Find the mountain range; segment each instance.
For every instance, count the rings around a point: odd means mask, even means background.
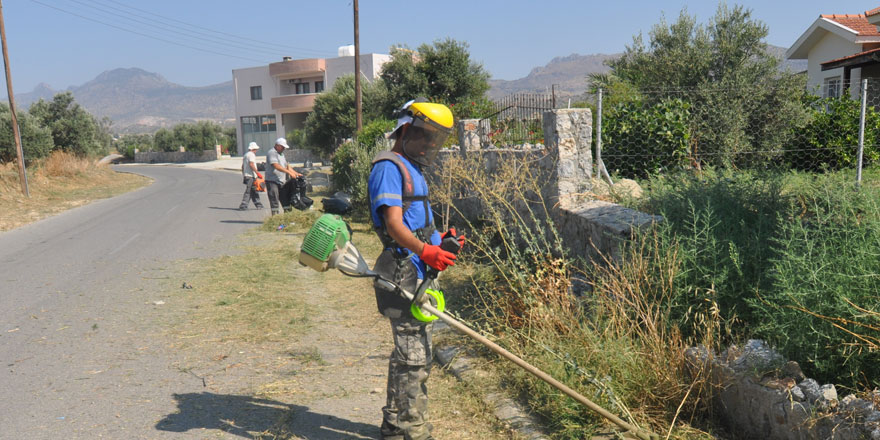
[[[134,133],[153,132],[162,127],[169,127],[178,123],[208,120],[229,125],[234,124],[234,90],[232,81],[201,87],[189,87],[169,82],[159,74],[136,68],[119,68],[102,73],[92,80],[79,86],[71,86],[67,90],[72,92],[77,102],[98,118],[109,117],[113,122],[112,130],[117,133]],[[533,68],[527,76],[516,80],[490,80],[489,97],[495,99],[519,92],[547,92],[554,84],[557,96],[564,98],[576,98],[584,94],[587,86],[587,76],[592,73],[609,72],[606,62],[620,56],[620,54],[599,54],[585,55],[573,54],[568,56],[552,58],[546,65]],[[16,106],[26,107],[40,99],[51,100],[54,95],[65,90],[57,90],[46,84],[39,84],[30,93],[16,94]],[[784,61],[781,68],[796,71],[806,70],[806,61]],[[770,46],[771,53],[784,60],[785,48]]]
[[[153,132],[159,128],[172,126],[178,123],[208,120],[224,124],[232,124],[234,120],[234,90],[232,81],[201,87],[188,87],[170,82],[160,75],[137,68],[121,68],[103,72],[94,79],[79,86],[69,87],[66,91],[72,92],[76,101],[98,118],[107,117],[113,121],[112,131],[119,133],[132,133]],[[26,107],[40,99],[51,100],[54,95],[65,90],[55,90],[46,84],[39,84],[32,92],[16,95],[16,106]]]

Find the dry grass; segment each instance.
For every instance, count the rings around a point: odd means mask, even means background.
[[[236,392],[297,406],[311,406],[314,399],[333,398],[343,386],[347,393],[365,393],[383,401],[387,361],[379,360],[376,370],[363,372],[363,364],[387,356],[391,348],[388,321],[377,315],[370,281],[359,278],[349,278],[334,272],[318,273],[302,267],[296,262],[302,237],[318,213],[294,211],[268,218],[262,226],[242,237],[248,244],[241,254],[181,262],[177,278],[186,280],[194,288],[182,290],[180,285],[172,285],[170,294],[182,301],[182,314],[168,334],[182,356],[191,360],[196,371],[217,370],[218,351],[247,353],[254,359],[250,365],[237,367],[239,375],[250,372],[245,385],[237,384]],[[511,439],[511,435],[497,420],[475,390],[435,368],[428,381],[430,393],[430,418],[436,438],[463,439],[481,438],[491,440]],[[368,223],[351,222],[354,243],[368,259],[379,254],[381,246]],[[298,427],[293,424],[295,411],[287,411],[268,431],[252,433],[255,439],[297,439]],[[381,404],[359,410],[374,413],[378,424]],[[348,394],[351,401],[363,401],[359,395]],[[353,407],[338,409],[342,415]],[[362,347],[364,352],[358,353],[356,347]],[[376,395],[371,389],[382,389]]]
[[[652,430],[669,438],[707,438],[711,436],[690,425],[700,419],[709,394],[704,377],[692,375],[685,366],[684,351],[692,342],[713,346],[718,329],[717,307],[708,303],[694,334],[705,335],[703,339],[686,341],[671,320],[663,302],[680,267],[676,253],[644,256],[644,249],[635,249],[620,266],[607,261],[589,264],[567,257],[552,223],[547,220],[553,208],[545,196],[546,169],[539,161],[522,158],[504,161],[490,174],[477,159],[448,161],[432,189],[440,191],[438,199],[447,204],[463,199],[482,208],[481,219],[464,219],[465,231],[471,238],[461,259],[472,264],[460,264],[446,278],[459,292],[459,299],[473,304],[468,317],[473,325],[506,348],[636,426]],[[555,438],[585,438],[606,427],[605,422],[540,380],[503,361],[495,366],[514,394],[525,396],[533,409],[547,419]],[[584,272],[593,283],[593,291],[577,301],[569,291],[572,274]]]
[[[99,165],[92,159],[80,158],[62,151],[55,151],[47,159],[28,165],[28,185],[30,197],[25,196],[22,192],[16,162],[0,163],[0,231],[9,230],[96,200],[115,196],[147,185],[151,179],[131,174],[114,172],[109,166]]]

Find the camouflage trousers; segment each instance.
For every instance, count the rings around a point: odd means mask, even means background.
[[[426,382],[430,372],[432,357],[432,348],[431,335],[433,324],[420,322],[410,317],[390,319],[391,323],[394,345],[389,362],[386,405],[382,408],[383,418],[381,432],[384,439],[426,440],[431,438],[430,425],[427,421],[427,391]]]

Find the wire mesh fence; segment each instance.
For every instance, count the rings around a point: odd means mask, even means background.
[[[877,163],[880,151],[880,80],[866,80],[851,87],[845,84],[835,89],[817,89],[816,93],[837,94],[841,96],[821,98],[801,89],[783,89],[755,85],[751,87],[728,87],[721,85],[709,85],[691,88],[632,91],[601,91],[594,97],[597,111],[595,144],[597,161],[613,176],[639,178],[652,174],[702,168],[707,166],[740,169],[797,170],[818,172],[857,168]]]

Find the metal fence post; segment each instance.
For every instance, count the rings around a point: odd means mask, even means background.
[[[596,154],[597,174],[600,178],[604,175],[609,185],[613,185],[613,182],[605,166],[601,156],[602,144],[602,120],[603,98],[603,89],[599,87],[598,94],[596,128]]]
[[[867,87],[867,78],[863,78],[861,81],[861,103],[860,114],[859,139],[857,161],[857,185],[861,185],[863,162],[864,141],[865,131],[866,109]]]

